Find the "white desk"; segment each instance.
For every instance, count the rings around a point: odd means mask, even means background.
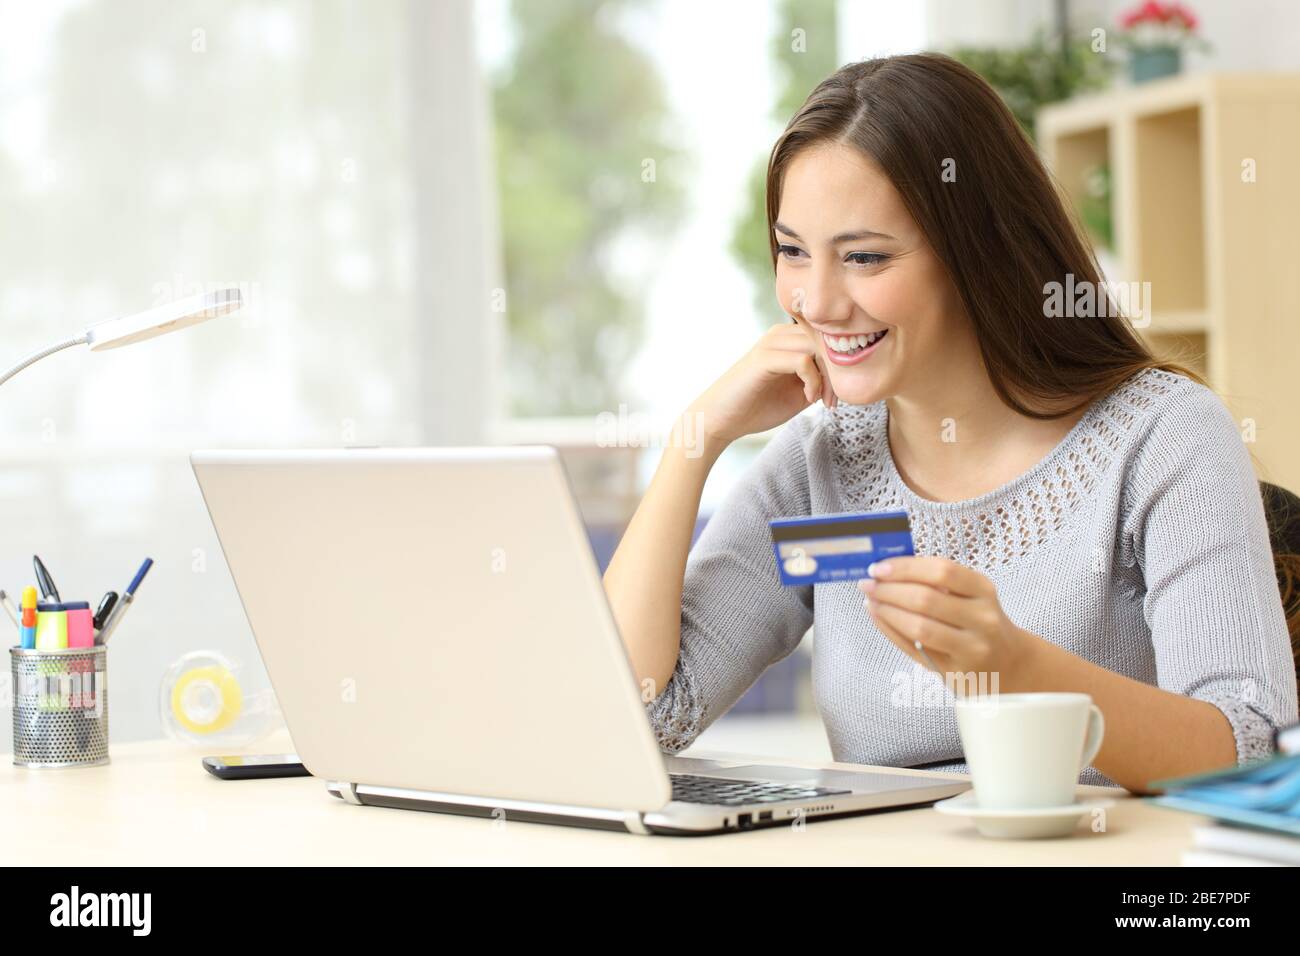
[[[1085,819],[1070,839],[1006,842],[981,838],[966,820],[944,816],[928,808],[808,823],[803,829],[779,828],[705,837],[649,837],[567,827],[348,805],[327,794],[323,781],[308,777],[228,782],[213,777],[200,766],[200,754],[169,741],[113,745],[110,766],[68,770],[28,770],[14,767],[8,754],[0,758],[0,861],[7,865],[150,865],[301,864],[308,865],[551,864],[631,865],[662,864],[1107,865],[1178,865],[1198,818],[1122,796],[1108,812],[1106,833],[1091,833]],[[270,739],[251,749],[262,754],[291,749],[286,738]],[[753,755],[691,749],[691,755],[751,759]],[[859,764],[786,761],[803,765],[863,770]],[[1085,788],[1113,796],[1119,791]]]

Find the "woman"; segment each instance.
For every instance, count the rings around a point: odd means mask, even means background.
[[[794,323],[775,327],[686,410],[700,423],[701,448],[669,448],[605,575],[605,585],[663,751],[676,753],[731,706],[770,664],[789,654],[815,621],[813,689],[837,761],[965,770],[951,699],[928,693],[940,675],[975,674],[998,692],[1075,691],[1089,693],[1107,720],[1104,746],[1080,780],[1145,791],[1150,781],[1234,764],[1270,753],[1273,728],[1297,720],[1296,685],[1259,487],[1233,417],[1212,391],[1187,369],[1157,362],[1109,303],[1096,266],[1027,139],[994,90],[947,56],[911,55],[850,64],[815,89],[772,149],[766,197],[779,301]],[[907,510],[918,556],[877,563],[869,581],[786,588],[778,582],[767,524],[774,517]],[[702,488],[713,462],[730,441],[784,424],[781,428],[690,549]],[[1051,292],[1069,283],[1101,292],[1090,309],[1055,309]]]

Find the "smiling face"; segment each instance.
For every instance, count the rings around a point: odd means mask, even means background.
[[[786,168],[774,234],[778,245],[776,288],[781,307],[813,333],[823,368],[828,369],[833,390],[842,402],[861,405],[917,390],[932,391],[936,384],[981,367],[978,345],[953,283],[887,177],[868,157],[850,146],[818,143],[797,153]]]

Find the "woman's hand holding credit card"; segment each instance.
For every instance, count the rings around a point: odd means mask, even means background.
[[[806,324],[793,320],[796,324],[771,326],[758,340],[751,349],[692,403],[688,411],[699,414],[702,432],[716,444],[724,447],[740,437],[778,427],[819,399],[832,408],[837,401],[819,357],[813,331]]]
[[[983,574],[947,558],[915,555],[907,514],[901,511],[870,514],[843,514],[775,519],[769,523],[781,584],[795,586],[855,581],[864,595],[864,605],[881,632],[905,654],[941,674],[961,673],[998,674],[998,688],[1011,690],[1034,635],[1014,625],[1003,612],[993,582]]]

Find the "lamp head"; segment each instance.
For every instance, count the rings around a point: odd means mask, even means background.
[[[211,318],[234,311],[242,307],[242,295],[238,289],[230,288],[207,293],[168,303],[138,314],[110,320],[93,326],[85,332],[85,341],[91,350],[105,350],[127,345],[197,324]]]

